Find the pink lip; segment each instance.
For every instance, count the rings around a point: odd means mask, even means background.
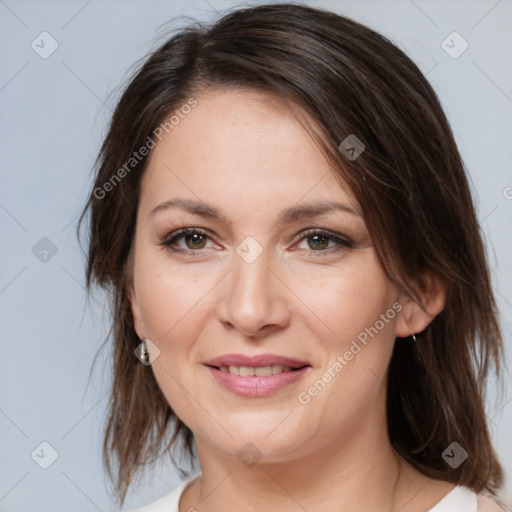
[[[248,356],[241,354],[226,354],[210,360],[204,363],[204,365],[217,367],[224,366],[245,366],[256,367],[278,365],[289,366],[293,368],[300,368],[309,364],[308,362],[277,355],[269,354],[262,354],[254,356]]]
[[[270,395],[290,384],[302,378],[311,367],[308,365],[296,370],[291,371],[265,377],[255,376],[242,377],[222,371],[212,366],[206,366],[216,380],[224,387],[235,394],[248,397],[262,397]]]
[[[252,356],[248,356],[241,354],[226,354],[210,360],[205,363],[212,375],[222,386],[236,394],[249,397],[260,397],[267,396],[302,378],[311,366],[305,361],[278,355],[270,354],[263,354]],[[242,366],[255,367],[270,366],[275,365],[289,366],[296,369],[291,371],[269,376],[253,376],[243,377],[224,372],[219,369],[220,366]]]

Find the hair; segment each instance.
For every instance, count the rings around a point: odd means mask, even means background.
[[[396,341],[388,371],[387,416],[390,442],[395,450],[415,468],[427,476],[495,494],[502,482],[502,471],[491,444],[484,406],[485,382],[491,369],[498,376],[503,345],[482,237],[462,159],[436,93],[414,63],[386,37],[346,17],[331,12],[294,4],[273,4],[235,10],[208,25],[195,22],[172,36],[139,66],[120,97],[95,164],[95,182],[80,219],[78,230],[90,213],[86,280],[89,291],[93,283],[108,291],[112,310],[113,373],[103,445],[104,463],[121,504],[137,471],[166,452],[176,464],[172,450],[191,461],[194,455],[193,433],[171,410],[150,369],[139,362],[133,351],[139,345],[128,298],[131,275],[130,263],[141,180],[149,157],[145,156],[128,170],[126,164],[137,150],[151,141],[170,114],[193,97],[209,90],[251,89],[300,107],[313,122],[308,131],[325,154],[337,176],[349,185],[360,205],[380,263],[390,280],[406,291],[414,280],[422,290],[428,290],[429,276],[435,276],[446,288],[445,308],[418,337],[417,344]],[[442,459],[442,453],[454,440],[469,453],[468,460],[454,469]],[[338,147],[351,133],[364,143],[365,151],[353,161],[346,158]]]

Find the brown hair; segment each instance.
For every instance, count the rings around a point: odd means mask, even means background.
[[[388,374],[387,411],[390,441],[398,453],[423,474],[480,490],[496,491],[502,482],[502,472],[490,442],[483,402],[485,379],[492,368],[499,370],[502,342],[483,243],[461,157],[436,94],[415,64],[385,37],[348,18],[326,11],[293,4],[274,4],[232,11],[210,26],[195,24],[180,31],[149,56],[128,84],[117,105],[97,160],[95,183],[78,226],[90,211],[90,240],[86,276],[89,289],[93,281],[111,292],[113,312],[113,377],[104,442],[104,463],[122,504],[133,477],[146,464],[156,460],[167,437],[164,454],[179,446],[190,461],[194,452],[192,431],[172,412],[151,371],[133,356],[138,343],[127,295],[130,276],[129,266],[141,180],[147,157],[113,183],[112,179],[137,149],[145,145],[165,117],[197,93],[208,88],[242,87],[259,90],[304,108],[321,133],[311,133],[359,201],[380,262],[391,280],[405,290],[412,279],[427,287],[424,276],[433,274],[447,287],[446,307],[418,337],[417,344],[396,342]],[[441,453],[455,440],[469,453],[469,458],[454,470],[443,459]],[[352,133],[365,144],[365,152],[350,162],[337,147]],[[118,459],[115,477],[112,458]]]

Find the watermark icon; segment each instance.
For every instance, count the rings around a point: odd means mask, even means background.
[[[31,47],[42,59],[46,59],[50,57],[58,48],[58,43],[47,31],[43,31],[31,42]]]
[[[442,457],[453,469],[457,469],[468,457],[468,453],[456,442],[452,442],[442,453]]]
[[[48,442],[44,441],[39,444],[31,453],[31,458],[43,469],[48,469],[57,459],[59,455],[58,453]]]
[[[248,236],[237,246],[236,251],[239,256],[247,263],[251,263],[255,261],[263,251],[263,249],[259,243],[251,236]]]
[[[32,252],[42,263],[46,263],[52,259],[58,251],[57,247],[50,239],[46,237],[42,237],[32,248]]]
[[[392,319],[402,310],[402,304],[396,301],[386,312],[380,315],[378,320],[371,326],[366,328],[358,334],[357,339],[352,341],[350,348],[336,358],[334,362],[330,364],[326,371],[306,390],[300,392],[297,396],[298,401],[303,405],[307,405],[315,397],[353,360],[355,356],[361,352],[362,348],[368,344],[369,338],[373,339],[385,326]]]
[[[136,151],[134,151],[128,160],[119,168],[112,175],[101,187],[96,187],[93,192],[94,197],[100,200],[106,197],[107,194],[112,191],[123,178],[128,174],[149,154],[150,150],[155,147],[157,143],[154,139],[162,140],[164,133],[169,133],[179,124],[180,120],[185,118],[199,102],[194,98],[190,98],[180,108],[175,110],[173,114],[167,117],[166,120],[153,130],[152,135],[148,136],[144,144]]]
[[[353,161],[361,155],[365,150],[365,146],[363,142],[354,134],[350,134],[339,144],[338,148],[342,153],[348,160]]]
[[[503,189],[503,196],[508,200],[512,200],[512,186],[508,186]]]
[[[146,339],[140,343],[134,351],[135,356],[146,366],[151,365],[160,355],[160,350],[150,339]]]
[[[452,31],[441,43],[441,48],[453,59],[457,59],[466,51],[469,46],[468,42],[464,39],[462,35],[456,31]]]
[[[262,455],[261,451],[251,442],[247,442],[237,453],[237,457],[245,466],[250,467],[254,466],[257,462],[261,459]]]

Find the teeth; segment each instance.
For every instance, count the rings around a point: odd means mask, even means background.
[[[241,366],[239,369],[239,375],[243,377],[250,376],[254,376],[255,372],[255,368],[253,367],[247,367]]]
[[[272,375],[272,367],[270,366],[266,366],[264,367],[258,367],[254,368],[254,374],[257,376],[268,376]]]
[[[230,374],[244,377],[249,376],[268,376],[280,374],[280,373],[292,371],[292,367],[288,366],[278,365],[265,366],[261,367],[257,367],[237,366],[232,365],[228,366],[220,366],[221,371],[230,373]]]

